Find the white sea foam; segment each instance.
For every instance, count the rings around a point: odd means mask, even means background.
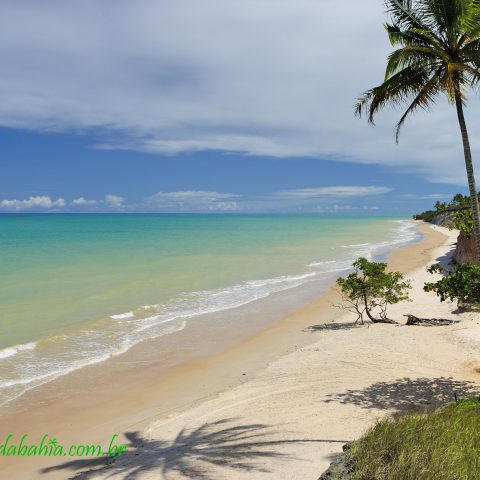
[[[415,224],[411,221],[405,220],[393,220],[394,223],[398,224],[398,228],[396,229],[392,238],[381,242],[368,243],[345,245],[341,247],[352,250],[352,257],[364,256],[369,259],[376,255],[380,255],[389,251],[394,246],[398,246],[402,244],[406,244],[420,237]]]
[[[361,247],[369,246],[373,244],[370,243],[359,243],[361,244],[357,244],[343,245],[344,248]]]
[[[315,277],[316,273],[310,272],[301,275],[283,276],[274,278],[248,281],[244,283],[223,289],[193,292],[185,296],[185,303],[189,308],[183,309],[176,305],[174,309],[169,308],[164,305],[149,306],[142,307],[149,309],[156,307],[163,311],[159,314],[147,317],[141,321],[142,324],[138,327],[137,332],[142,332],[177,319],[187,319],[203,315],[215,313],[240,307],[257,300],[267,297],[273,293],[298,286]]]
[[[28,363],[24,363],[29,367],[24,369],[26,374],[16,379],[0,381],[0,392],[4,392],[6,395],[0,395],[0,399],[7,402],[13,400],[29,390],[50,381],[84,367],[100,363],[111,358],[122,354],[126,352],[141,339],[136,341],[132,338],[125,339],[116,346],[110,346],[104,345],[104,351],[99,353],[99,349],[95,350],[96,355],[88,348],[94,346],[85,341],[88,334],[97,336],[98,332],[86,332],[75,339],[69,338],[70,342],[74,340],[78,347],[78,351],[82,351],[83,355],[75,362],[71,361],[69,362],[61,361],[49,362],[44,359],[36,359],[38,364]],[[179,324],[170,326],[164,329],[161,335],[167,335],[183,330],[186,325],[186,321]],[[19,350],[31,350],[31,348],[22,348]],[[87,347],[81,350],[82,346]]]
[[[109,318],[116,319],[126,319],[131,318],[134,316],[134,312],[133,311],[129,311],[121,314],[113,315]]]
[[[318,261],[312,262],[307,265],[309,267],[320,267],[324,265],[333,264],[337,263],[339,261],[335,260],[328,260],[326,261]]]
[[[3,359],[11,357],[17,354],[18,352],[27,350],[31,350],[35,348],[36,346],[36,342],[30,342],[28,343],[22,344],[10,347],[0,350],[0,359]]]

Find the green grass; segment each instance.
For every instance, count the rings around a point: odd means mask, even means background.
[[[421,414],[409,414],[393,419],[382,420],[361,438],[352,444],[348,454],[352,459],[354,467],[353,480],[473,480],[480,479],[480,399],[468,399],[447,406],[434,412]]]

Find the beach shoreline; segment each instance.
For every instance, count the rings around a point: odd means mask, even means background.
[[[97,377],[88,383],[89,367],[59,379],[29,392],[20,400],[24,407],[15,413],[2,418],[2,426],[11,433],[31,432],[32,437],[38,434],[49,432],[64,443],[74,442],[82,443],[102,442],[114,433],[122,434],[134,431],[150,432],[150,436],[158,435],[158,422],[167,422],[170,427],[197,409],[237,389],[245,388],[261,372],[267,372],[273,363],[312,346],[319,340],[311,327],[340,319],[344,314],[332,306],[337,298],[334,289],[330,288],[325,294],[265,329],[212,355],[198,358],[158,375],[160,365],[139,363],[135,348],[122,357],[123,367],[121,378],[114,376],[115,365],[105,365],[102,372],[104,382],[99,382]],[[395,250],[388,261],[391,268],[409,272],[423,268],[432,258],[432,252],[452,241],[452,237],[423,223],[418,225],[425,237],[420,242]],[[9,478],[38,478],[38,469],[51,467],[62,462],[54,459],[30,458],[9,459],[3,460],[0,469]],[[92,388],[90,396],[71,398],[67,394],[59,397],[59,392],[68,392],[70,386],[83,382],[84,389]],[[66,471],[53,469],[47,474],[42,474],[41,478],[65,478]],[[245,478],[236,471],[231,478]],[[128,364],[129,358],[138,363]],[[439,301],[432,296],[432,304]],[[143,375],[137,375],[140,367]],[[264,478],[254,476],[246,478]]]
[[[8,403],[28,391],[68,373],[115,358],[123,360],[123,354],[140,344],[130,362],[160,363],[167,369],[183,362],[215,353],[262,330],[321,295],[342,271],[347,271],[358,256],[381,260],[394,248],[417,240],[416,225],[410,220],[396,217],[348,218],[325,218],[317,216],[208,216],[196,215],[185,217],[157,215],[95,218],[67,215],[58,217],[16,219],[5,224],[13,237],[25,227],[29,232],[16,248],[11,243],[3,273],[11,278],[11,285],[0,294],[4,312],[0,330],[0,383],[0,405],[8,410]],[[38,236],[37,242],[48,246],[46,251],[36,252],[26,240],[38,230],[48,232]],[[59,254],[53,246],[63,236],[65,247]],[[32,269],[27,259],[37,257],[43,263]],[[78,232],[90,232],[79,238]],[[134,237],[140,230],[143,236]],[[45,283],[42,277],[52,279]]]

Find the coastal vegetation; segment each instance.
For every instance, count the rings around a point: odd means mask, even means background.
[[[447,202],[443,202],[437,201],[434,206],[434,209],[425,211],[419,214],[414,215],[414,219],[430,222],[435,221],[436,218],[443,218],[443,223],[447,228],[459,230],[463,232],[467,238],[471,238],[474,233],[474,221],[470,198],[459,193],[454,195],[451,201]]]
[[[452,270],[447,270],[438,264],[434,264],[427,269],[429,273],[440,273],[443,275],[441,279],[435,282],[426,282],[423,289],[428,292],[435,292],[440,298],[442,302],[448,299],[458,302],[459,307],[466,308],[480,303],[480,266],[467,262],[466,263],[458,265]]]
[[[327,472],[320,479],[365,480],[429,480],[476,479],[480,470],[480,457],[477,452],[480,439],[480,399],[470,398],[453,403],[429,413],[411,413],[395,418],[388,418],[380,421],[362,437],[349,445],[341,460],[342,465],[331,466],[331,473]],[[340,475],[333,474],[333,470],[342,471]]]
[[[460,309],[468,310],[475,306],[480,305],[480,267],[476,262],[462,260],[462,255],[455,255],[452,268],[446,268],[439,264],[434,264],[427,269],[429,273],[437,273],[442,274],[442,278],[434,282],[427,282],[424,286],[424,291],[436,293],[442,302],[446,300],[457,301]],[[475,231],[470,198],[457,193],[450,202],[436,202],[434,209],[415,215],[415,219],[433,222],[439,222],[450,229],[460,230],[460,236],[458,237],[456,251],[458,252],[460,243],[467,244]]]
[[[384,24],[391,44],[398,48],[389,55],[383,83],[366,91],[355,105],[355,113],[360,116],[365,112],[370,123],[374,124],[375,114],[386,105],[398,105],[408,101],[408,106],[396,126],[396,139],[398,143],[400,130],[406,119],[419,108],[426,109],[433,104],[438,94],[445,94],[449,102],[455,106],[464,150],[464,157],[471,202],[473,225],[472,229],[477,243],[477,259],[480,253],[480,223],[479,206],[469,138],[463,110],[467,100],[466,93],[467,89],[478,85],[480,78],[480,1],[473,0],[386,0],[386,6],[392,22]]]
[[[470,198],[459,193],[458,193],[448,202],[443,202],[437,201],[434,206],[434,208],[414,215],[413,218],[417,220],[421,220],[429,222],[435,219],[435,217],[451,213],[455,214],[461,211],[471,211]],[[454,228],[453,225],[449,224],[448,227]],[[472,220],[473,222],[473,215]]]
[[[345,309],[349,310],[357,315],[356,323],[364,324],[364,314],[372,323],[397,323],[387,317],[387,309],[388,305],[397,303],[408,299],[408,291],[411,287],[410,282],[404,280],[401,272],[386,272],[387,263],[371,262],[361,256],[353,263],[354,271],[346,277],[337,278],[337,284],[340,288]]]

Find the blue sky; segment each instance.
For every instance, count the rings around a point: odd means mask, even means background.
[[[430,114],[419,112],[405,128],[398,147],[393,140],[393,126],[400,112],[388,110],[380,115],[375,129],[353,117],[352,103],[362,91],[380,82],[389,45],[381,24],[386,19],[381,0],[365,2],[322,0],[253,0],[216,2],[212,0],[117,0],[69,2],[54,0],[17,2],[6,0],[0,5],[0,165],[0,212],[178,211],[315,212],[326,213],[411,214],[466,188],[460,139],[454,109],[441,98]],[[475,157],[480,155],[478,136],[478,100],[472,94],[467,112]],[[341,18],[343,35],[335,34]]]

